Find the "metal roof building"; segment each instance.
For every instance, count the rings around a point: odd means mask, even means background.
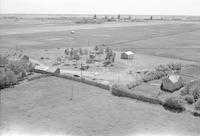
[[[122,53],[121,54],[121,59],[133,59],[134,55],[135,54],[131,51],[127,51]]]

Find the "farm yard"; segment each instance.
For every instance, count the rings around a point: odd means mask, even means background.
[[[19,80],[19,75],[26,74],[19,82],[14,84],[13,88],[6,88],[1,90],[1,116],[2,132],[19,132],[36,134],[41,131],[45,133],[67,135],[132,135],[139,134],[143,132],[155,134],[168,133],[175,135],[198,135],[200,130],[199,109],[200,92],[199,88],[200,68],[200,23],[197,21],[184,21],[156,20],[140,22],[117,22],[98,24],[70,24],[50,22],[53,24],[38,23],[31,22],[23,27],[22,25],[15,22],[11,22],[7,24],[1,23],[0,44],[1,61],[6,58],[5,64],[1,63],[1,71],[2,77],[0,81],[3,81],[6,72],[15,68],[13,61],[17,61],[27,67],[24,71],[14,72]],[[180,113],[171,112],[174,108],[183,111]],[[27,58],[28,62],[24,62],[24,58]],[[138,101],[139,100],[149,102],[145,103]],[[102,84],[105,88],[100,90]],[[90,86],[94,83],[99,85]],[[91,85],[85,85],[86,82]],[[84,83],[74,82],[80,81]],[[67,79],[74,79],[71,81]]]

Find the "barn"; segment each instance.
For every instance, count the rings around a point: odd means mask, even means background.
[[[170,92],[174,92],[174,91],[178,90],[183,87],[183,81],[181,77],[182,76],[176,75],[169,75],[164,79],[162,80],[161,89],[161,90]]]
[[[127,51],[122,53],[121,54],[121,59],[133,59],[134,55],[135,54],[131,51]]]

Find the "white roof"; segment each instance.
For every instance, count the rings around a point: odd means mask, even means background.
[[[133,55],[134,53],[131,51],[127,51],[123,53],[125,53],[125,54],[129,55]]]
[[[180,77],[179,75],[169,75],[169,79],[174,83],[178,82],[178,81]]]

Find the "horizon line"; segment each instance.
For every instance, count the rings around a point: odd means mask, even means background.
[[[7,15],[5,14],[12,15],[29,15],[27,14],[34,15],[120,15],[124,16],[122,15],[137,16],[191,16],[200,17],[200,15],[194,15],[178,14],[123,14],[125,13],[119,14],[120,13],[116,14],[118,13],[114,14],[104,14],[92,13],[86,14],[88,13],[1,13],[0,11],[0,15]]]

